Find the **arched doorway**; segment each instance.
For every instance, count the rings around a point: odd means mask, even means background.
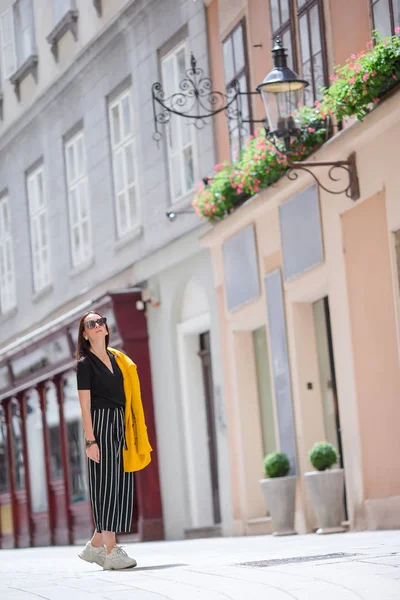
[[[218,533],[221,516],[219,491],[217,437],[214,399],[214,390],[212,368],[210,322],[210,313],[208,301],[204,288],[198,280],[191,278],[186,286],[182,298],[181,319],[177,326],[178,352],[186,466],[187,495],[189,503],[188,520],[185,529],[186,538],[204,534],[207,529],[209,534]]]

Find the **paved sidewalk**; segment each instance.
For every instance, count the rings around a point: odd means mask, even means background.
[[[76,556],[79,548],[73,547],[15,550],[0,550],[0,600],[7,600],[146,600],[400,600],[400,531],[349,533],[327,536],[308,535],[279,538],[268,536],[131,544],[126,548],[138,561],[138,567],[128,571],[104,572],[98,566],[85,563]],[[242,564],[256,561],[257,566]]]

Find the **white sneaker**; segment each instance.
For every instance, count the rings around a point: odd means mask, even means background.
[[[106,556],[106,546],[99,547],[95,547],[91,544],[90,540],[86,545],[82,552],[78,555],[81,559],[86,561],[90,563],[96,563],[103,568]]]
[[[136,566],[137,564],[136,560],[129,557],[125,551],[121,546],[116,545],[108,555],[107,553],[104,561],[103,570],[115,570],[131,568]]]

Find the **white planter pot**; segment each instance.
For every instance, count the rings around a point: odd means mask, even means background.
[[[297,533],[294,528],[295,508],[296,484],[297,476],[287,476],[287,477],[263,479],[259,481],[263,492],[266,503],[271,515],[273,532],[274,535],[292,535]]]
[[[305,479],[307,487],[309,491],[317,519],[319,529],[317,530],[317,534],[338,533],[346,531],[346,529],[341,525],[344,519],[344,469],[334,469],[321,472],[309,472],[305,473]]]

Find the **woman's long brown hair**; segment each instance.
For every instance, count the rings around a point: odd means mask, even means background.
[[[84,331],[84,322],[87,316],[91,314],[96,315],[102,318],[101,314],[95,311],[88,311],[81,317],[78,329],[77,352],[76,356],[78,361],[82,357],[87,355],[90,350],[90,344],[89,340],[86,340],[83,335]],[[105,326],[107,331],[107,334],[105,338],[105,347],[107,348],[109,344],[109,331],[107,323]]]

